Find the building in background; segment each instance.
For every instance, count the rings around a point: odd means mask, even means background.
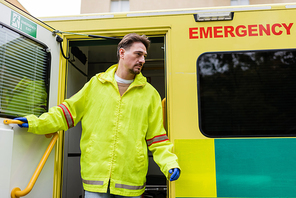
[[[242,5],[268,4],[279,3],[291,3],[296,1],[294,0],[205,0],[147,0],[89,0],[81,0],[81,14],[94,13],[117,12],[137,11],[152,10],[177,9],[188,8],[211,7],[219,6]]]
[[[10,3],[24,11],[28,13],[29,13],[18,0],[4,0]]]

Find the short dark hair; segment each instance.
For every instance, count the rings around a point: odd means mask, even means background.
[[[126,35],[125,35],[121,41],[119,43],[117,49],[117,57],[119,61],[120,57],[119,50],[122,48],[127,50],[131,47],[134,42],[140,42],[144,44],[146,48],[147,52],[150,46],[150,40],[144,35],[141,36],[135,33],[131,33]]]

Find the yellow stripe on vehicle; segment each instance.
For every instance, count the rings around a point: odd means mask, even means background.
[[[214,139],[176,139],[175,142],[175,152],[179,159],[181,170],[181,174],[179,179],[175,183],[176,188],[175,193],[176,197],[217,197],[216,183],[215,156]]]

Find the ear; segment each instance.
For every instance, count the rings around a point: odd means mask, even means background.
[[[125,53],[125,49],[124,48],[120,48],[119,50],[119,54],[120,58],[123,58]]]

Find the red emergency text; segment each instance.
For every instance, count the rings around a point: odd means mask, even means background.
[[[278,36],[283,34],[288,35],[292,34],[291,33],[291,29],[293,25],[293,23],[277,23],[273,24],[261,24],[247,25],[229,26],[225,26],[203,27],[197,27],[189,28],[189,38],[192,39],[214,38],[240,37],[244,37],[249,36],[249,37],[256,36],[265,36],[276,35]]]

